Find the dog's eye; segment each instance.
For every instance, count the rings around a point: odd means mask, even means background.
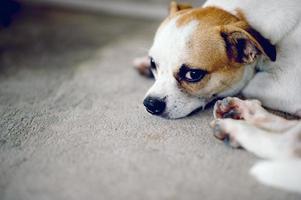
[[[206,73],[202,70],[190,70],[186,72],[185,76],[185,80],[189,81],[190,82],[197,82],[201,80],[205,75]]]
[[[156,69],[157,67],[155,62],[153,58],[150,58],[150,65],[151,69]]]
[[[179,74],[181,79],[186,81],[189,82],[197,82],[201,80],[208,72],[200,69],[192,69],[190,68],[185,65],[183,65],[180,70],[180,74]]]

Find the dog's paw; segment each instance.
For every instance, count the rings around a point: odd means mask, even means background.
[[[210,125],[212,127],[214,136],[218,139],[224,141],[225,144],[230,146],[234,148],[240,148],[241,146],[237,141],[235,138],[235,132],[232,132],[231,127],[228,126],[231,126],[231,121],[228,120],[230,120],[234,121],[231,119],[224,120],[220,119],[218,119],[211,122]]]
[[[227,118],[237,119],[235,120],[241,120],[243,119],[248,121],[253,120],[257,118],[262,118],[264,113],[261,104],[258,100],[242,100],[238,98],[234,97],[228,97],[224,99],[217,101],[214,107],[214,111],[213,111],[215,120],[216,119]]]
[[[240,99],[233,97],[228,97],[221,100],[220,100],[215,103],[213,112],[215,120],[216,119],[227,118],[238,119],[236,120],[243,119],[241,112],[240,106],[241,104]]]
[[[151,70],[150,63],[150,59],[147,57],[138,57],[140,58],[135,58],[133,61],[133,65],[136,70],[143,76],[151,78],[153,78],[153,74]]]

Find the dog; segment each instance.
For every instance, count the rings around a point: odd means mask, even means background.
[[[225,98],[216,102],[213,113],[215,118],[211,125],[217,138],[223,140],[228,140],[230,145],[234,147],[241,147],[267,160],[257,163],[250,171],[261,183],[301,193],[301,121],[285,119],[267,112],[262,106],[301,117],[301,63],[300,59],[301,47],[301,4],[299,0],[267,0],[263,1],[255,0],[208,0],[201,8],[194,8],[186,4],[171,3],[169,14],[159,27],[147,57],[136,60],[135,64],[141,73],[148,76],[154,76],[155,82],[147,93],[143,103],[149,113],[166,118],[174,119],[185,117],[197,109],[204,109],[207,104],[219,98]],[[242,100],[234,96],[240,93],[248,100]]]

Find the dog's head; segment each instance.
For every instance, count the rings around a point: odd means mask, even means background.
[[[156,33],[153,44],[149,52],[149,56],[151,60],[151,68],[156,80],[154,84],[147,93],[144,104],[149,112],[153,114],[168,118],[180,118],[186,116],[195,110],[204,107],[211,101],[216,98],[236,94],[243,88],[254,75],[255,67],[259,58],[268,58],[273,61],[276,59],[276,51],[274,46],[270,44],[268,40],[261,36],[258,32],[251,28],[243,17],[238,17],[220,9],[214,7],[200,8],[192,8],[187,5],[182,5],[172,2],[170,8],[169,16],[163,21]]]

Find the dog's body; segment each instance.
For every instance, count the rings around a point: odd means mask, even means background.
[[[224,1],[226,0],[210,0],[206,2],[205,6],[218,6],[234,14],[239,10],[243,13],[249,24],[258,31],[266,38],[270,40],[272,44],[276,45],[277,51],[277,60],[273,62],[258,63],[257,66],[262,72],[257,74],[242,91],[243,95],[248,98],[254,98],[260,100],[264,106],[274,109],[284,111],[294,115],[301,116],[301,78],[301,63],[300,59],[301,49],[301,2],[297,0],[268,0],[264,1],[254,0],[249,0],[242,2],[238,0]]]
[[[247,99],[257,99],[261,101],[264,106],[289,113],[301,117],[301,63],[300,59],[301,49],[301,4],[298,0],[258,1],[250,0],[243,2],[236,0],[229,1],[217,0],[209,0],[204,6],[218,6],[232,13],[240,9],[252,27],[259,31],[262,35],[270,40],[277,48],[277,60],[274,62],[258,62],[257,67],[261,72],[256,74],[248,84],[241,92]],[[266,112],[255,102],[249,101],[243,102],[237,99],[231,99],[227,98],[225,108],[230,109],[234,104],[236,110],[243,109],[238,111],[244,121],[229,119],[218,120],[223,116],[216,117],[218,107],[222,107],[220,102],[216,103],[214,113],[217,120],[213,122],[213,127],[215,127],[215,134],[226,133],[236,143],[260,157],[273,160],[271,161],[264,161],[257,164],[249,171],[260,181],[269,185],[294,191],[301,192],[301,121],[288,121]]]
[[[211,124],[215,131],[215,136],[220,139],[228,138],[233,146],[241,146],[259,156],[274,160],[261,163],[252,168],[252,174],[264,183],[275,186],[301,192],[301,122],[297,120],[289,121],[266,112],[261,106],[260,100],[264,106],[289,113],[301,117],[301,64],[299,56],[301,52],[301,4],[299,0],[268,0],[264,1],[254,0],[241,1],[237,0],[208,0],[202,8],[192,8],[186,5],[171,4],[170,13],[158,29],[152,46],[149,52],[151,70],[155,77],[156,82],[148,92],[144,101],[144,105],[150,113],[168,118],[178,118],[186,116],[199,107],[203,107],[214,99],[234,95],[240,92],[248,99],[256,99],[260,101],[243,101],[236,98],[227,98],[216,103],[214,111],[215,121]]]

